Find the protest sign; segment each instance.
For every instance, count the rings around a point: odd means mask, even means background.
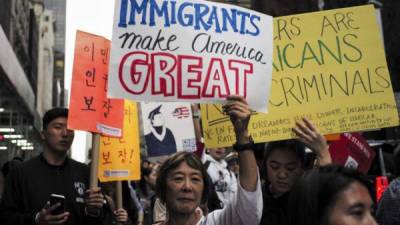
[[[330,152],[333,163],[339,165],[356,169],[365,174],[367,173],[369,169],[376,154],[374,150],[372,149],[361,135],[357,133],[345,133],[341,135],[340,140],[332,142],[329,147],[329,152]]]
[[[147,147],[148,157],[156,157],[170,155],[178,151],[187,151],[192,152],[196,151],[196,143],[191,108],[189,103],[156,103],[141,103],[141,110],[145,139]]]
[[[123,111],[124,115],[123,136],[120,138],[116,138],[104,136],[100,137],[100,142],[99,165],[98,176],[101,182],[124,180],[140,180],[140,157],[139,134],[138,112],[136,103],[125,100],[124,109]]]
[[[161,0],[117,0],[115,6],[109,84],[108,96],[118,98],[126,98],[141,101],[164,101],[207,102],[220,103],[224,102],[227,96],[233,94],[245,96],[252,108],[266,113],[271,84],[272,62],[272,17],[254,11],[231,5],[198,0],[175,1]]]
[[[115,136],[122,136],[121,130],[123,121],[123,100],[113,99],[107,99],[107,89],[108,69],[110,41],[103,37],[80,31],[77,31],[72,79],[68,121],[68,128],[73,129],[89,131],[106,135]]]
[[[398,114],[385,58],[384,50],[380,37],[373,6],[356,7],[274,18],[274,50],[273,75],[268,114],[257,113],[252,116],[249,126],[250,132],[256,142],[263,142],[276,140],[289,139],[294,137],[292,130],[296,121],[305,116],[316,125],[320,132],[324,134],[339,133],[395,126],[399,124]],[[218,105],[203,105],[202,110],[203,126],[205,134],[205,143],[207,147],[215,147],[230,146],[236,140],[229,120]]]

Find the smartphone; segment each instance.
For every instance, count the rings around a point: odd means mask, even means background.
[[[50,206],[52,206],[58,203],[60,203],[60,206],[53,210],[52,215],[57,215],[65,212],[65,196],[57,194],[51,194],[50,199]]]

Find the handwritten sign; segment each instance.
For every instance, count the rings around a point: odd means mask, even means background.
[[[139,134],[139,128],[138,117],[137,104],[126,100],[123,112],[124,112],[124,117],[123,136],[120,138],[101,136],[100,141],[99,164],[98,176],[101,182],[124,180],[140,180],[140,157]]]
[[[150,103],[141,103],[142,119],[145,138],[147,147],[148,157],[157,157],[170,155],[179,151],[186,151],[193,152],[197,150],[191,108],[190,103],[180,103],[176,102],[172,103],[157,103],[154,102]]]
[[[106,95],[107,91],[108,68],[109,58],[110,41],[102,37],[84,32],[77,31],[74,60],[73,73],[71,87],[71,93],[69,109],[68,128],[73,129],[82,130],[94,132],[112,136],[122,136],[121,130],[123,121],[123,100],[111,99],[107,99]]]
[[[361,172],[366,174],[370,167],[376,154],[374,150],[370,147],[366,141],[360,134],[356,133],[345,133],[341,135],[340,140],[332,142],[329,147],[329,151],[331,155],[333,163],[343,166],[352,168],[357,169]]]
[[[175,1],[163,0],[117,0],[115,6],[109,85],[108,97],[125,98],[141,101],[171,101],[223,103],[228,95],[233,94],[245,96],[251,106],[256,110],[267,112],[268,98],[270,92],[272,68],[272,17],[253,11],[235,6],[198,0]]]
[[[275,18],[274,23],[274,55],[272,89],[268,114],[257,113],[252,116],[249,127],[251,134],[256,142],[263,142],[276,140],[289,139],[294,137],[292,130],[296,121],[303,117],[309,118],[323,134],[339,133],[395,126],[399,125],[398,114],[395,102],[382,44],[379,33],[374,10],[372,6],[357,7]],[[206,105],[201,107],[202,113],[205,142],[207,147],[229,146],[236,140],[228,118],[223,114],[220,105]]]

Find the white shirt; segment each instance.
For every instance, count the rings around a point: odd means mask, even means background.
[[[209,155],[205,155],[203,160],[205,161],[203,162],[210,161],[207,171],[210,176],[215,189],[218,196],[223,205],[227,205],[230,200],[235,196],[238,188],[238,183],[234,173],[228,170],[226,161],[224,160],[218,161]]]
[[[206,216],[202,216],[196,225],[259,225],[262,216],[263,204],[263,199],[261,189],[261,184],[260,179],[258,174],[257,186],[255,192],[250,192],[243,189],[238,182],[238,190],[236,196],[222,209],[216,210],[210,213]],[[164,222],[157,224],[160,225],[165,224]]]
[[[261,189],[261,185],[259,176],[258,175],[257,187],[254,192],[249,192],[245,190],[238,183],[238,189],[236,197],[230,202],[222,209],[213,211],[205,217],[203,216],[196,225],[258,225],[261,220],[263,205],[263,201]]]

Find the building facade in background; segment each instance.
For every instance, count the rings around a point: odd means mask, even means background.
[[[53,106],[66,106],[67,102],[65,98],[64,79],[65,52],[65,42],[66,20],[66,0],[44,0],[44,4],[46,9],[52,11],[54,19],[55,34],[54,51],[54,70],[53,91],[53,100],[52,102]]]
[[[53,107],[53,84],[55,69],[55,49],[57,30],[54,30],[55,24],[54,12],[46,8],[43,0],[1,0],[0,5],[0,108],[0,165],[16,156],[19,156],[26,159],[38,154],[41,147],[40,132],[42,128],[41,119],[45,111]],[[61,2],[64,6],[64,18],[61,36],[65,36],[65,0],[53,0],[57,2]],[[58,47],[64,51],[64,40]],[[60,91],[58,95],[62,96],[64,92]],[[63,97],[58,102],[63,103]],[[64,69],[62,64],[62,77]],[[62,62],[65,56],[62,54]]]

